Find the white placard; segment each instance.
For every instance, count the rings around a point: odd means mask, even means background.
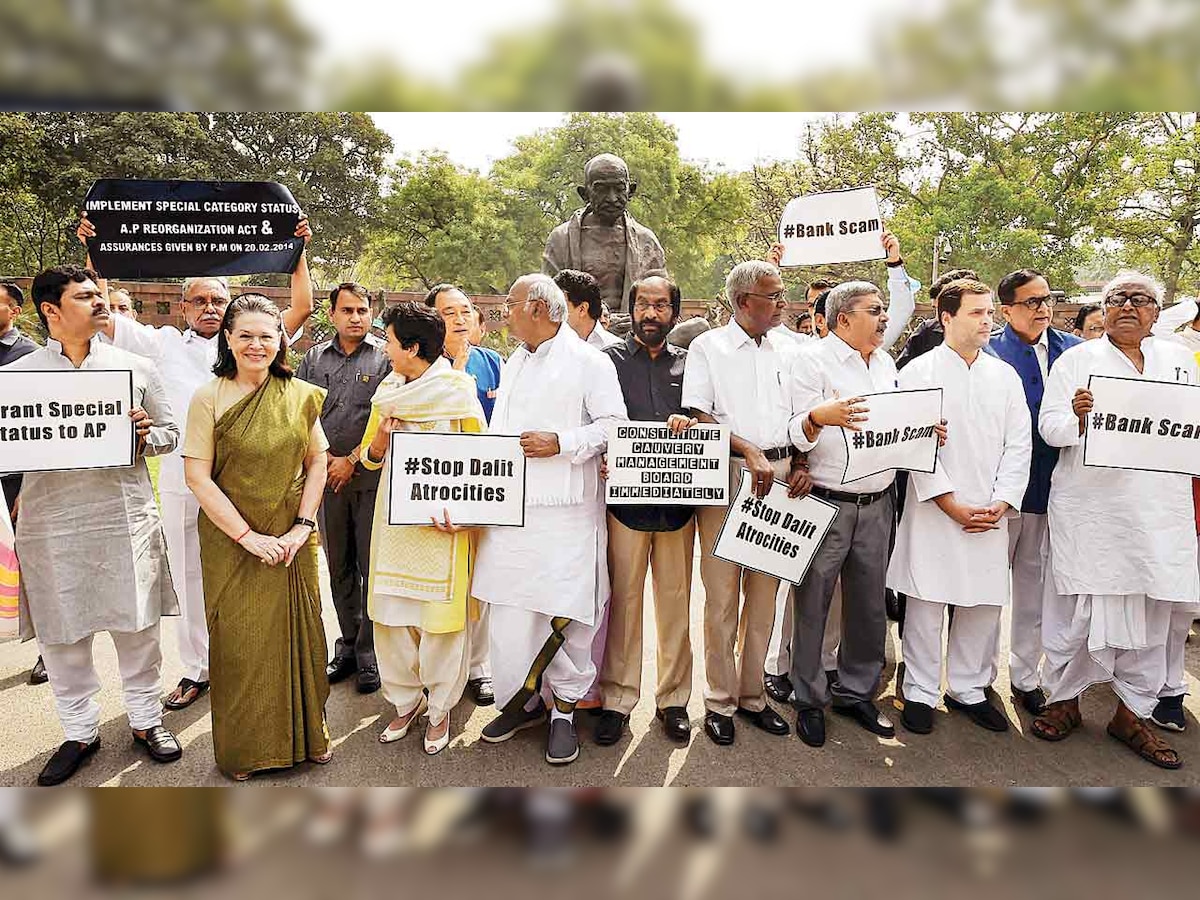
[[[743,469],[741,481],[713,549],[713,556],[795,584],[801,583],[817,551],[838,513],[837,506],[810,495],[799,499],[787,498],[787,484],[776,480],[768,496],[761,499],[752,496],[750,471]]]
[[[129,416],[133,394],[132,372],[128,370],[62,370],[44,371],[0,369],[0,473],[11,473],[77,470],[133,466],[135,450],[135,428]]]
[[[610,505],[638,505],[725,506],[729,500],[729,427],[723,425],[697,424],[676,437],[662,422],[629,422],[610,425],[607,452],[606,502]]]
[[[868,410],[866,421],[860,422],[861,432],[842,428],[847,454],[847,464],[842,477],[842,484],[851,484],[856,480],[888,470],[902,470],[930,473],[935,472],[938,447],[938,438],[932,427],[942,420],[942,388],[914,389],[861,395]]]
[[[881,239],[884,228],[874,187],[865,187],[806,195],[792,199],[784,208],[779,227],[779,240],[785,247],[781,263],[783,267],[807,266],[881,259],[887,258]]]
[[[444,509],[454,524],[523,526],[526,465],[518,436],[462,433],[404,432],[395,430],[391,436],[388,523],[392,525],[429,525],[431,517],[442,519]]]
[[[1084,466],[1176,473],[1200,477],[1200,386],[1180,383],[1094,375],[1089,378],[1088,388],[1093,396],[1093,410],[1088,416],[1084,437]]]

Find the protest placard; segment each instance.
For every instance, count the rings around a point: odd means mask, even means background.
[[[0,473],[24,473],[133,466],[135,450],[135,428],[128,414],[132,407],[133,385],[132,372],[127,370],[17,371],[0,369]]]
[[[647,505],[722,506],[728,503],[729,426],[698,424],[676,436],[661,422],[623,422],[610,426],[607,450],[607,470],[606,502],[611,505]]]
[[[861,395],[868,410],[867,419],[860,423],[862,431],[842,430],[848,460],[842,478],[842,484],[849,484],[856,480],[888,470],[902,470],[930,473],[935,471],[938,447],[938,439],[933,427],[942,420],[942,388],[914,389]]]
[[[796,499],[787,498],[787,484],[776,480],[768,496],[760,499],[752,495],[750,471],[744,469],[738,489],[714,545],[713,556],[795,584],[801,583],[817,551],[838,513],[837,506],[810,495]]]
[[[791,199],[784,209],[779,226],[779,240],[785,247],[781,263],[783,267],[806,266],[881,259],[887,258],[880,239],[884,230],[877,196],[873,186],[805,195]]]
[[[274,182],[234,182],[159,180],[103,179],[94,182],[84,201],[84,208],[97,233],[87,243],[92,262],[100,274],[109,278],[150,278],[271,273],[289,273],[295,270],[305,243],[294,235],[302,211],[287,188]]]
[[[1093,405],[1084,434],[1084,466],[1175,473],[1200,477],[1200,386],[1187,384],[1108,376],[1092,375],[1087,386],[1093,396]]]
[[[446,510],[454,524],[523,526],[526,461],[517,436],[458,433],[453,434],[393,431],[390,444],[389,525],[429,525],[432,516],[441,521]]]

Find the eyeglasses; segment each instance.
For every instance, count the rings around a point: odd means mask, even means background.
[[[773,303],[777,303],[786,298],[787,294],[786,289],[769,294],[750,291],[744,294],[763,297],[770,300]]]
[[[195,298],[189,301],[185,301],[196,311],[201,312],[210,306],[217,310],[221,310],[226,308],[230,301],[224,298]]]
[[[1054,300],[1052,296],[1046,295],[1046,296],[1030,298],[1023,301],[1015,301],[1001,305],[1012,306],[1021,306],[1026,308],[1032,312],[1044,307],[1048,308],[1054,305]]]
[[[652,310],[656,313],[668,313],[672,311],[673,307],[670,302],[656,302],[652,303],[641,301],[634,303],[633,310],[643,312]]]
[[[873,317],[878,317],[884,312],[885,308],[884,306],[878,304],[874,305],[845,310],[840,311],[846,314],[858,312],[864,312]]]
[[[1158,304],[1156,298],[1141,292],[1132,294],[1116,293],[1105,298],[1103,302],[1105,309],[1118,309],[1124,307],[1127,302],[1137,310]]]

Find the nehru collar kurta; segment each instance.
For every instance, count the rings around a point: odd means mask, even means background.
[[[1077,345],[1064,352],[1050,372],[1040,413],[1039,428],[1048,445],[1063,448],[1052,477],[1048,513],[1055,585],[1058,594],[1143,595],[1161,600],[1195,602],[1200,594],[1190,478],[1186,475],[1083,466],[1083,441],[1071,403],[1077,389],[1087,387],[1090,374],[1195,384],[1200,380],[1194,355],[1179,344],[1153,336],[1142,341],[1143,373],[1105,337]]]
[[[969,534],[935,504],[934,498],[952,492],[959,503],[985,507],[1002,500],[1010,506],[1010,517],[1018,512],[1029,475],[1032,439],[1031,423],[1019,375],[1010,365],[981,351],[969,367],[960,355],[943,343],[911,363],[899,375],[901,390],[936,388],[943,389],[943,416],[947,420],[948,440],[939,451],[935,473],[910,473],[910,485],[888,572],[887,585],[896,591],[925,600],[962,606],[1002,605],[1009,599],[1007,518],[1001,518],[998,530]]]
[[[178,604],[170,576],[160,519],[144,458],[139,456],[132,467],[26,474],[16,532],[17,553],[21,563],[21,638],[37,637],[42,643],[69,644],[100,631],[137,632],[157,624],[161,615],[178,614]],[[172,453],[179,441],[179,430],[160,377],[152,365],[137,356],[94,339],[80,370],[130,370],[133,374],[133,406],[144,408],[154,423],[147,438],[144,455]],[[21,370],[75,370],[58,342],[50,339],[45,346],[8,367]]]

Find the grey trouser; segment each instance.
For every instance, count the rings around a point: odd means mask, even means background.
[[[798,708],[823,707],[833,701],[873,700],[878,690],[885,662],[886,622],[885,587],[894,514],[894,497],[891,492],[867,506],[857,507],[851,503],[831,501],[840,511],[817,553],[803,581],[794,591],[791,679]],[[835,583],[841,577],[843,629],[837,659],[838,681],[831,692],[822,664],[822,646]]]
[[[367,592],[370,567],[371,535],[377,491],[343,488],[341,492],[325,491],[318,515],[319,527],[330,574],[331,594],[341,633],[335,644],[334,658],[355,658],[359,667],[376,665],[374,648],[373,625],[367,614]]]

